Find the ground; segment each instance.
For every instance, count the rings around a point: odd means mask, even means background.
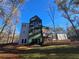
[[[0,48],[0,59],[79,59],[79,47],[78,46],[64,45],[55,45],[47,46],[43,46],[41,47],[36,45],[32,46],[28,46],[24,45],[26,46],[22,45],[18,46],[20,45],[13,45],[9,44],[7,45],[1,45]]]

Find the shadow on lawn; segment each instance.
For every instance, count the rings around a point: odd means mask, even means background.
[[[79,54],[24,54],[20,55],[21,58],[24,59],[79,59]]]
[[[13,49],[5,48],[7,49],[3,48],[0,47],[0,51],[5,51],[1,53],[7,53],[18,54],[18,56],[19,58],[16,58],[18,59],[20,58],[21,59],[79,59],[79,48],[77,47],[71,48],[73,47],[63,48],[58,48],[44,49],[36,49],[24,50],[20,50],[16,49],[16,47]],[[5,59],[6,59],[6,58],[5,57]]]
[[[16,45],[15,47],[11,49],[12,48],[3,48],[7,46],[0,46],[0,53],[8,53],[19,54],[25,54],[38,53],[45,54],[58,53],[56,54],[61,53],[65,53],[69,54],[67,53],[75,54],[73,53],[78,54],[79,54],[79,47],[67,47],[69,48],[65,47],[67,48],[63,47],[61,48],[57,48],[45,49],[34,49],[22,50],[16,49]],[[3,52],[1,52],[1,51],[2,51]]]

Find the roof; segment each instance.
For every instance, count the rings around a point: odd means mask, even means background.
[[[31,21],[40,20],[41,22],[41,19],[36,15],[34,16],[29,20]]]

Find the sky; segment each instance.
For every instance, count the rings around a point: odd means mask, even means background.
[[[53,29],[53,24],[50,17],[48,11],[49,13],[49,4],[50,2],[51,6],[55,11],[55,19],[54,17],[55,22],[55,26],[58,27],[58,26],[64,28],[62,29],[66,29],[67,25],[68,24],[69,24],[67,20],[63,18],[61,13],[58,9],[55,3],[53,3],[53,0],[25,0],[23,4],[20,6],[19,11],[19,18],[20,22],[18,24],[16,30],[17,28],[16,33],[20,33],[21,29],[22,22],[23,23],[29,23],[30,18],[36,15],[39,17],[40,17],[40,18],[42,21],[43,26],[52,27]],[[54,11],[52,11],[51,14],[51,16],[54,15]]]
[[[50,1],[46,0],[24,0],[26,1],[22,4],[24,5],[21,5],[20,10],[20,21],[18,25],[17,24],[18,29],[17,27],[17,32],[20,32],[21,28],[21,24],[24,23],[29,23],[30,18],[36,15],[39,17],[40,17],[40,18],[42,21],[43,26],[45,26],[52,27],[53,29],[53,25],[50,17],[48,12],[49,12],[49,7],[48,7],[50,2],[51,6],[51,7],[55,9],[55,18],[54,17],[55,21],[55,26],[58,27],[58,26],[64,28],[65,30],[68,24],[68,21],[67,20],[63,18],[61,13],[58,9],[55,3],[53,3],[53,0],[48,0]],[[54,15],[53,13],[54,11],[52,11],[52,13],[49,14],[53,15]]]

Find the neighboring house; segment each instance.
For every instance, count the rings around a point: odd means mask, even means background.
[[[42,29],[43,36],[44,42],[46,41],[50,41],[49,40],[51,41],[53,39],[53,35],[51,29],[49,27],[43,26]]]
[[[67,40],[68,38],[67,39],[67,34],[63,32],[60,31],[56,32],[56,34],[55,36],[55,32],[54,32],[52,28],[43,26],[42,29],[43,36],[44,42],[47,41],[60,40]],[[56,36],[57,35],[58,40],[57,38],[56,40]]]
[[[29,34],[29,24],[27,23],[22,23],[22,26],[20,34],[19,43],[20,44],[28,44]]]

